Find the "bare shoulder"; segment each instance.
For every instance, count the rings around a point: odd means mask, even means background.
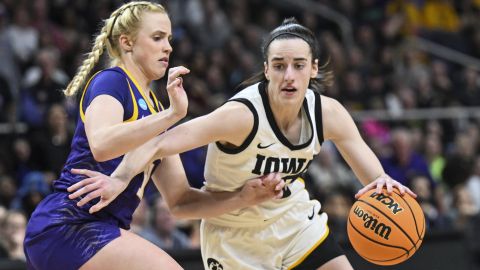
[[[334,140],[344,136],[347,133],[355,130],[355,126],[352,119],[350,115],[343,105],[338,101],[334,99],[325,96],[321,96],[322,106],[322,113],[323,127],[325,139],[329,139]]]
[[[253,124],[254,116],[251,110],[244,104],[240,102],[232,101],[226,103],[213,112],[218,118],[222,119],[222,122],[228,122],[232,124],[241,126],[245,125],[251,127]]]
[[[334,117],[338,112],[345,111],[345,109],[341,103],[335,99],[322,95],[321,94],[322,114],[327,117],[330,118]]]
[[[234,145],[240,145],[250,133],[253,129],[255,120],[254,115],[250,109],[244,104],[240,102],[236,102],[232,101],[226,103],[210,114],[214,121],[217,122],[217,126],[221,127],[221,132],[218,132],[224,135],[217,139],[220,141],[227,142]]]

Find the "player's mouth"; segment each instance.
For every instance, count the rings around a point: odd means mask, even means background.
[[[293,93],[297,91],[298,90],[294,87],[285,87],[281,89],[283,92]]]
[[[169,58],[168,57],[164,57],[158,60],[166,66],[168,66],[169,60]]]

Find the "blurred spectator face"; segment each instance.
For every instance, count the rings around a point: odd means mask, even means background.
[[[426,127],[426,133],[429,134],[439,137],[439,141],[440,139],[440,138],[443,134],[443,129],[438,120],[429,120]]]
[[[410,133],[406,130],[400,129],[393,131],[392,140],[392,146],[394,150],[396,158],[397,158],[400,164],[404,164],[405,165],[409,163],[411,152],[412,154],[412,139]]]
[[[5,175],[1,176],[0,177],[0,203],[3,204],[8,207],[11,202],[15,196],[17,191],[13,178],[9,176]]]
[[[473,157],[473,154],[474,156],[476,148],[472,147],[473,143],[472,139],[468,134],[462,133],[458,133],[455,139],[455,145],[457,154],[458,154],[463,157],[468,158]]]
[[[348,214],[352,205],[349,199],[345,196],[339,193],[334,193],[327,197],[327,198],[323,206],[326,213],[330,216],[335,218],[346,219],[348,216]]]
[[[475,204],[472,198],[470,193],[466,188],[466,187],[462,185],[457,187],[454,191],[454,198],[455,206],[457,209],[460,215],[465,216],[472,216],[478,213],[479,210]]]
[[[139,205],[135,210],[132,216],[132,225],[137,225],[142,227],[146,225],[148,209],[148,206],[145,199],[141,200]]]
[[[403,88],[399,89],[399,96],[401,101],[404,108],[405,109],[413,109],[417,107],[417,99],[414,92],[411,88],[407,87],[401,87]]]
[[[4,231],[6,235],[13,236],[23,236],[22,239],[24,236],[26,227],[26,223],[27,221],[25,215],[19,212],[10,212],[5,219],[4,227]]]
[[[410,186],[413,192],[417,194],[419,202],[420,201],[428,201],[432,199],[432,194],[431,190],[430,181],[424,176],[415,176],[411,181]]]
[[[30,157],[31,153],[31,149],[30,145],[28,141],[24,139],[18,139],[14,141],[13,149],[16,156],[19,160],[23,161],[27,161]]]
[[[67,115],[65,110],[63,106],[59,104],[55,104],[50,107],[48,114],[48,123],[50,128],[54,131],[58,131],[63,130],[66,128],[67,124]]]
[[[440,139],[437,135],[433,134],[429,134],[425,139],[425,152],[426,156],[430,157],[434,157],[442,154],[442,147]]]
[[[37,61],[41,68],[45,77],[51,77],[56,69],[58,64],[59,54],[55,49],[43,49],[38,52],[37,59]]]
[[[167,235],[172,233],[175,229],[176,224],[176,220],[170,212],[164,200],[160,198],[156,200],[155,207],[155,229],[159,234],[163,235]]]

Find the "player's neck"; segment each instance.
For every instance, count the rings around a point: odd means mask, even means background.
[[[149,95],[150,87],[151,80],[150,80],[146,77],[144,72],[136,65],[135,65],[127,60],[123,63],[121,64],[122,68],[126,69],[131,77],[133,77],[131,79],[135,82],[143,93],[148,96]]]

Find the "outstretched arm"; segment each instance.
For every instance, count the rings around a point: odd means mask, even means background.
[[[208,115],[199,117],[182,124],[154,138],[143,145],[139,148],[125,155],[121,163],[111,176],[120,176],[126,179],[130,179],[139,173],[143,171],[146,166],[155,160],[163,157],[177,154],[217,141],[224,141],[234,145],[241,145],[250,132],[253,127],[253,115],[245,105],[235,102],[229,102]]]
[[[214,217],[235,210],[254,205],[273,198],[282,198],[284,183],[279,174],[275,173],[270,174],[264,177],[250,180],[239,190],[232,192],[211,192],[190,187],[187,180],[179,155],[175,155],[164,158],[159,168],[154,172],[153,179],[155,184],[166,201],[172,214],[179,218],[194,219]]]
[[[207,218],[223,214],[238,209],[254,205],[273,198],[281,198],[285,182],[281,179],[280,174],[274,173],[258,178],[248,180],[242,188],[233,192],[212,192],[193,188],[189,186],[181,161],[178,155],[174,155],[163,159],[161,164],[154,172],[152,176],[155,184],[166,201],[172,213],[179,218],[188,218],[192,219],[203,218]],[[97,212],[106,206],[125,190],[129,183],[131,178],[127,175],[107,176],[98,172],[83,169],[77,170],[75,168],[74,173],[86,175],[88,178],[82,180],[68,188],[68,192],[74,192],[68,196],[71,199],[75,199],[83,195],[85,195],[76,205],[81,206],[100,196],[100,201],[89,209],[90,213]]]
[[[357,198],[370,189],[376,188],[380,194],[382,189],[385,185],[388,193],[392,193],[394,186],[403,194],[406,192],[415,197],[417,196],[408,188],[386,175],[378,159],[362,138],[352,118],[343,106],[336,100],[322,96],[322,109],[325,139],[330,140],[336,145],[342,156],[346,161],[364,186],[356,195]]]

